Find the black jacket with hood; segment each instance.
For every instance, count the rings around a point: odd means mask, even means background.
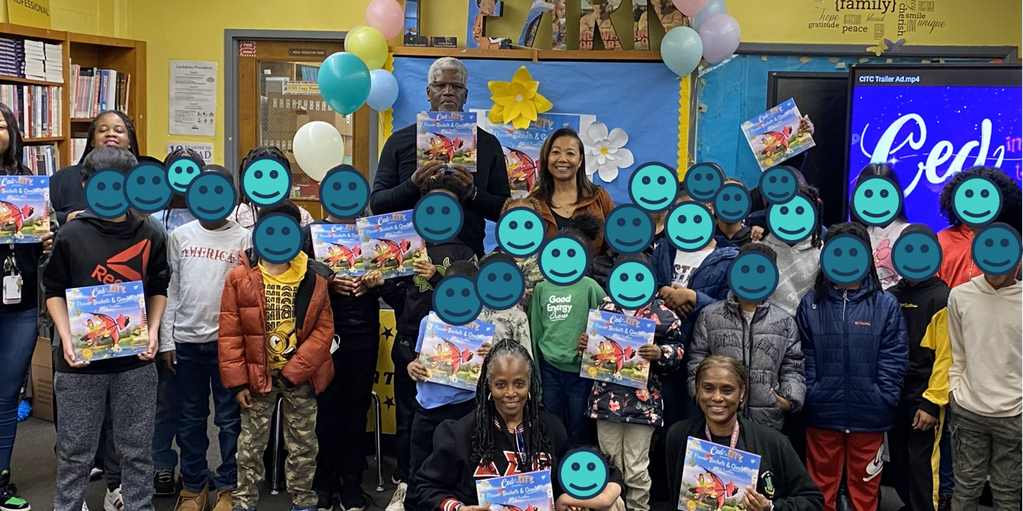
[[[910,401],[915,409],[920,409],[934,417],[939,417],[940,406],[924,398],[924,394],[928,388],[935,360],[935,350],[920,345],[933,317],[947,305],[949,289],[943,280],[935,276],[914,286],[903,278],[898,284],[888,290],[899,302],[906,324],[909,349],[909,368],[904,378],[900,401],[905,402]]]

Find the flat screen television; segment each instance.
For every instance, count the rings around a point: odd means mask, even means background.
[[[945,65],[923,64],[919,65],[855,65],[850,68],[849,125],[846,149],[848,197],[862,168],[871,163],[888,163],[895,169],[904,191],[906,213],[910,222],[926,223],[937,231],[949,225],[940,215],[938,206],[941,189],[954,173],[976,166],[998,167],[1020,183],[1023,151],[1023,73],[1020,65]]]

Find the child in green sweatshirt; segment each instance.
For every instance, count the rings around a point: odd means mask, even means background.
[[[607,294],[591,277],[584,276],[581,280],[566,287],[547,281],[539,282],[534,289],[529,309],[529,316],[534,358],[541,376],[542,401],[545,409],[560,419],[569,433],[569,445],[590,444],[588,420],[584,415],[588,397],[593,381],[579,377],[581,360],[577,347],[578,338],[584,333],[589,310],[598,308]],[[587,218],[573,218],[573,224],[560,233],[576,237],[589,247],[597,238]],[[595,220],[596,230],[599,234],[599,220]]]

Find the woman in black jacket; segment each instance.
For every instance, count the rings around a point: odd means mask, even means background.
[[[746,396],[746,374],[742,363],[732,358],[716,355],[705,358],[696,369],[696,400],[705,417],[690,419],[677,423],[670,428],[666,442],[669,481],[672,488],[673,503],[678,501],[688,436],[709,441],[761,456],[756,488],[746,488],[742,503],[747,511],[819,511],[824,509],[824,496],[812,480],[788,440],[777,431],[740,417],[737,412]]]
[[[483,363],[477,388],[476,410],[457,421],[444,421],[434,433],[434,449],[417,474],[415,500],[420,511],[490,511],[487,507],[478,505],[475,480],[542,470],[556,471],[558,462],[569,449],[567,433],[557,418],[539,409],[539,379],[529,354],[524,347],[514,340],[503,340],[496,343]],[[617,502],[622,490],[619,471],[612,470],[612,479],[602,493],[590,500],[580,501],[565,494],[556,477],[551,478],[557,510],[564,511],[570,508],[608,509]]]

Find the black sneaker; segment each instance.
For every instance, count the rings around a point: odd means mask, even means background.
[[[366,500],[363,494],[361,487],[356,484],[348,484],[347,480],[340,493],[340,500],[343,511],[364,511],[366,504]]]
[[[16,487],[10,483],[10,474],[9,470],[0,471],[0,511],[30,511],[31,507],[26,501],[18,496]]]
[[[318,499],[316,507],[318,511],[333,511],[334,505],[334,499],[335,493],[331,491],[317,490],[317,495]]]
[[[154,486],[154,496],[174,496],[177,492],[177,487],[174,477],[174,469],[161,469],[155,471],[153,484]]]

